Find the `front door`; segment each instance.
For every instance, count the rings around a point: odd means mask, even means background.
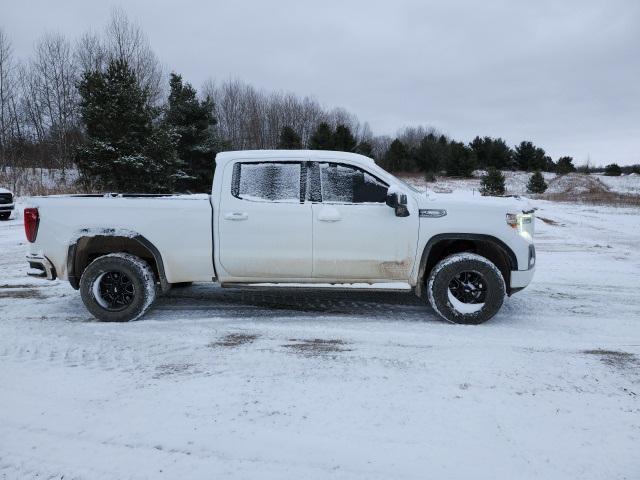
[[[397,217],[394,210],[385,204],[388,185],[371,174],[355,166],[329,162],[317,162],[310,166],[310,196],[315,196],[313,206],[313,278],[334,279],[338,281],[360,281],[408,280],[416,256],[419,222],[417,209],[410,207],[410,215],[406,217]]]
[[[311,277],[312,263],[311,204],[305,201],[304,191],[306,183],[300,180],[306,178],[305,163],[301,161],[236,162],[227,166],[223,186],[231,191],[223,192],[218,216],[219,242],[218,248],[220,263],[230,277],[253,279],[294,278],[306,279]]]

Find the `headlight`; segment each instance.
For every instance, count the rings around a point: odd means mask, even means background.
[[[517,230],[519,234],[526,237],[530,239],[534,236],[534,217],[532,213],[526,212],[528,213],[506,213],[506,223],[512,228]]]

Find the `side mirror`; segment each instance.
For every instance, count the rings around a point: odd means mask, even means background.
[[[407,207],[407,198],[406,194],[400,193],[393,191],[389,192],[388,190],[386,198],[386,204],[395,210],[395,215],[399,217],[406,217],[410,215],[409,211]]]

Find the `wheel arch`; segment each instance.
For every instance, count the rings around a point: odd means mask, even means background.
[[[503,276],[507,290],[507,294],[511,295],[510,282],[511,270],[518,270],[517,258],[513,250],[500,239],[490,235],[480,234],[452,233],[444,233],[433,236],[427,243],[422,254],[419,266],[415,291],[418,296],[424,296],[424,282],[435,265],[445,257],[455,253],[466,252],[474,252],[486,258],[496,265]]]
[[[112,253],[123,252],[137,256],[148,262],[159,281],[162,293],[168,291],[170,287],[166,277],[163,259],[158,249],[147,238],[135,232],[106,229],[92,230],[86,229],[79,232],[69,244],[67,255],[67,273],[68,281],[74,289],[78,290],[80,286],[80,279],[85,269],[95,258]]]

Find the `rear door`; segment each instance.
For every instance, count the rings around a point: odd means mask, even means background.
[[[226,165],[223,187],[226,191],[222,192],[218,223],[220,263],[230,277],[256,279],[287,278],[310,278],[312,268],[311,205],[305,201],[306,165],[303,159],[299,161],[240,161]]]
[[[410,216],[397,218],[394,210],[385,204],[388,185],[370,173],[356,166],[330,162],[315,162],[309,166],[310,189],[309,194],[313,201],[313,276],[319,278],[334,279],[338,281],[359,280],[408,280],[416,254],[419,222],[417,210],[410,205]]]

